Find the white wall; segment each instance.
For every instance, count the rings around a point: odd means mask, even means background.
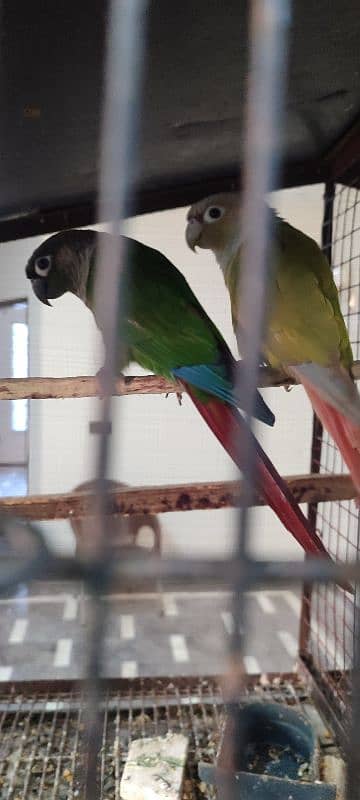
[[[181,409],[174,396],[139,396],[114,399],[113,448],[109,476],[134,485],[229,479],[234,477],[233,465],[185,397]],[[100,403],[95,399],[32,401],[30,422],[30,492],[58,492],[72,489],[76,484],[93,476],[95,437],[88,433],[89,420],[100,417]],[[46,308],[30,295],[29,302],[30,337],[30,370],[32,375],[55,376],[93,374],[102,363],[101,342],[89,311],[71,295],[54,302],[54,309]],[[229,304],[221,274],[210,253],[203,251],[196,255],[192,254],[184,242],[185,208],[141,217],[129,221],[128,234],[163,251],[184,273],[199,299],[218,326],[236,354],[236,347],[231,327]],[[271,430],[259,425],[259,437],[282,474],[307,472],[309,467],[312,416],[302,388],[294,388],[289,394],[281,389],[268,389],[263,394],[277,416],[276,428]],[[232,544],[236,515],[231,509],[212,512],[180,513],[162,516],[165,550],[171,552],[222,554]],[[284,217],[318,239],[320,235],[323,187],[315,186],[278,193],[271,200]],[[268,509],[258,509],[253,514],[252,547],[258,557],[301,557],[301,550],[290,538]],[[28,257],[41,239],[31,239],[0,246],[1,272],[0,300],[27,295],[29,288],[24,276],[24,268]],[[61,549],[71,546],[72,539],[68,523],[60,521],[43,525],[53,543]],[[130,373],[141,372],[137,367],[131,366]]]

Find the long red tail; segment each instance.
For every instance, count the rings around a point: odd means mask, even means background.
[[[323,426],[329,433],[337,445],[342,456],[350,471],[353,483],[360,496],[360,427],[351,422],[325,400],[311,384],[303,382],[304,387],[308,395],[313,407]]]
[[[286,482],[280,476],[272,463],[260,446],[254,436],[253,441],[256,453],[256,461],[254,478],[257,489],[285,526],[307,553],[318,555],[329,555],[321,540],[311,528],[308,521],[302,512]],[[230,406],[214,398],[204,403],[196,397],[190,386],[186,383],[186,389],[197,409],[212,431],[241,471],[244,471],[244,466],[238,446],[239,438],[244,437],[246,424],[239,413]]]

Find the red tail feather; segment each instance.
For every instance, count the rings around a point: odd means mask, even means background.
[[[307,553],[329,556],[321,540],[311,528],[308,521],[299,507],[291,491],[286,483],[277,472],[274,466],[257,441],[253,436],[254,446],[257,454],[255,476],[256,488],[276,514],[284,525],[295,538]],[[235,440],[244,435],[245,423],[239,413],[230,406],[214,398],[204,403],[199,400],[188,385],[185,386],[193,402],[201,415],[220,442],[241,471],[244,471],[244,465]]]
[[[353,483],[360,496],[360,427],[347,420],[343,415],[327,402],[322,397],[310,384],[304,382],[303,384],[315,411],[325,429],[329,432],[337,445],[342,456],[350,471]]]

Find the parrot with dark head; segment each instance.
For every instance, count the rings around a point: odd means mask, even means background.
[[[159,252],[134,240],[128,239],[127,264],[121,279],[126,287],[126,301],[125,315],[118,328],[123,346],[124,360],[117,365],[119,373],[131,360],[163,378],[179,382],[183,386],[206,423],[242,472],[246,470],[238,445],[247,433],[246,423],[238,410],[242,400],[236,394],[233,381],[235,362],[229,349],[222,336],[200,305],[184,277],[166,257]],[[27,264],[26,274],[38,299],[49,306],[49,301],[69,292],[80,298],[94,313],[94,289],[98,239],[109,234],[86,230],[68,230],[51,236],[35,250]],[[255,481],[257,490],[304,549],[308,553],[327,555],[327,551],[301,511],[291,492],[255,438],[251,434],[256,456]],[[271,426],[275,418],[258,392],[254,412],[257,418]]]

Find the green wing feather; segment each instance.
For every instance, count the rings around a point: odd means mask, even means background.
[[[215,326],[202,308],[182,274],[159,252],[134,240],[128,239],[128,269],[122,284],[122,290],[127,292],[126,303],[128,310],[121,333],[128,346],[127,360],[139,363],[142,367],[171,379],[174,368],[187,364],[217,364],[224,360],[230,365],[232,357],[225,342]],[[92,307],[93,279],[89,280],[88,303]]]
[[[119,335],[127,348],[125,363],[119,365],[119,372],[131,361],[136,362],[145,369],[172,380],[178,378],[192,384],[195,392],[205,403],[213,395],[238,407],[242,406],[241,399],[233,393],[232,377],[233,357],[220,333],[200,305],[184,277],[161,253],[133,240],[128,240],[128,268],[122,283],[122,290],[126,292],[125,305],[127,312],[119,331]],[[274,416],[258,392],[254,415],[267,424],[274,425]],[[87,300],[91,308],[92,304],[94,268],[89,274]],[[185,372],[176,372],[180,368],[186,368]]]
[[[272,366],[279,367],[311,361],[326,366],[337,362],[349,369],[353,361],[353,357],[347,330],[341,312],[337,288],[328,261],[318,246],[313,240],[276,216],[274,223],[272,246],[272,268],[273,272],[268,307],[268,329],[264,350],[267,359]],[[237,283],[241,276],[241,248],[226,269],[225,279],[231,296],[233,318],[235,327],[240,322],[237,301]]]

